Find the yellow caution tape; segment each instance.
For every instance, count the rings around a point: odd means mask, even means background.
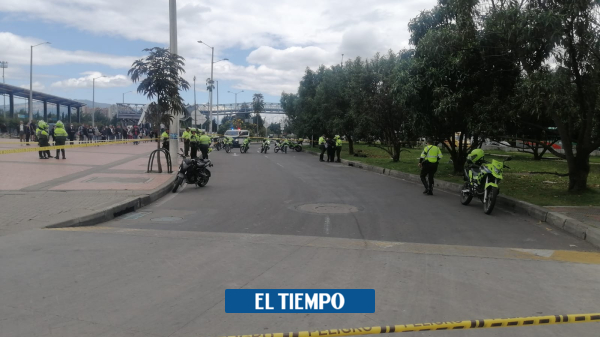
[[[5,154],[10,154],[30,152],[45,151],[74,148],[91,147],[103,146],[110,145],[124,144],[132,142],[137,142],[148,141],[150,140],[155,141],[156,139],[145,138],[145,139],[128,140],[112,141],[108,141],[92,143],[77,144],[71,145],[50,146],[44,147],[35,147],[19,148],[3,150],[0,150],[0,155]],[[17,142],[13,144],[18,144]]]
[[[487,319],[460,321],[438,322],[415,324],[369,327],[342,329],[333,329],[313,331],[306,331],[268,334],[238,335],[228,337],[293,337],[350,336],[390,333],[425,331],[450,330],[455,330],[508,327],[561,324],[574,323],[600,322],[600,313],[593,313],[591,314],[580,314],[562,315],[544,316],[524,317],[501,319]]]

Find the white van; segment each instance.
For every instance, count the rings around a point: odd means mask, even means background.
[[[229,137],[233,138],[233,147],[238,147],[243,143],[246,138],[249,138],[249,131],[247,130],[241,130],[237,129],[239,130],[227,130],[224,135],[225,137]]]

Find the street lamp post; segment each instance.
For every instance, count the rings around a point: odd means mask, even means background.
[[[105,76],[98,76],[100,77],[93,78],[93,100],[92,117],[92,127],[95,127],[95,80],[100,78],[107,77]]]
[[[196,83],[196,77],[195,75],[193,79],[194,85],[194,127],[197,127],[197,112],[196,95],[196,91],[195,87]]]
[[[242,91],[236,92],[227,91],[229,92],[227,93],[231,93],[235,95],[235,108],[234,108],[237,114],[238,110],[237,112],[237,95],[240,93],[244,92],[242,89]]]
[[[44,42],[39,44],[31,46],[30,55],[30,88],[28,109],[29,115],[29,121],[31,122],[33,119],[32,106],[32,102],[33,98],[32,97],[32,79],[33,59],[33,48],[42,45],[46,44],[50,44],[50,42]]]
[[[4,61],[0,61],[0,66],[2,69],[3,75],[2,73],[3,85],[5,82],[4,69],[8,68],[8,62]],[[6,98],[4,94],[3,93],[4,105],[3,109],[4,115],[5,120],[6,118],[6,107],[5,98]]]
[[[215,62],[214,59],[214,47],[210,46],[202,41],[197,41],[198,43],[203,44],[210,48],[211,48],[211,67],[210,86],[209,113],[209,120],[208,133],[212,133],[212,114],[213,92],[213,82],[214,84],[213,74],[214,64],[218,62],[224,61],[228,61],[227,57],[223,59]]]
[[[216,81],[217,87],[216,85],[217,93],[217,131],[218,133],[219,121],[219,83],[220,82]]]
[[[124,97],[125,99],[125,94],[133,92],[134,91],[129,91],[124,93],[123,94],[123,103],[122,101],[123,105],[125,102]]]

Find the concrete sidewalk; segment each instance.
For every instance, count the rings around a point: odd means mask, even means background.
[[[106,145],[97,147],[66,149],[66,159],[53,159],[41,160],[35,152],[0,155],[0,232],[0,236],[34,228],[40,228],[60,224],[83,224],[98,217],[104,211],[106,219],[111,219],[115,212],[119,212],[131,207],[137,208],[158,198],[168,191],[173,178],[172,174],[166,173],[166,161],[162,158],[164,174],[146,173],[149,153],[156,148],[156,143],[148,142],[137,145],[129,144]],[[18,140],[13,144],[4,141],[0,145],[0,149],[8,149],[20,146]],[[174,170],[178,167],[173,162]]]

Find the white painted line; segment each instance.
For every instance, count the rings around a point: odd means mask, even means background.
[[[283,168],[285,167],[279,163],[276,164]]]
[[[266,156],[265,154],[265,158],[268,158],[267,154]]]
[[[330,218],[327,216],[325,220],[324,227],[326,236],[327,235],[329,235],[330,231]]]

